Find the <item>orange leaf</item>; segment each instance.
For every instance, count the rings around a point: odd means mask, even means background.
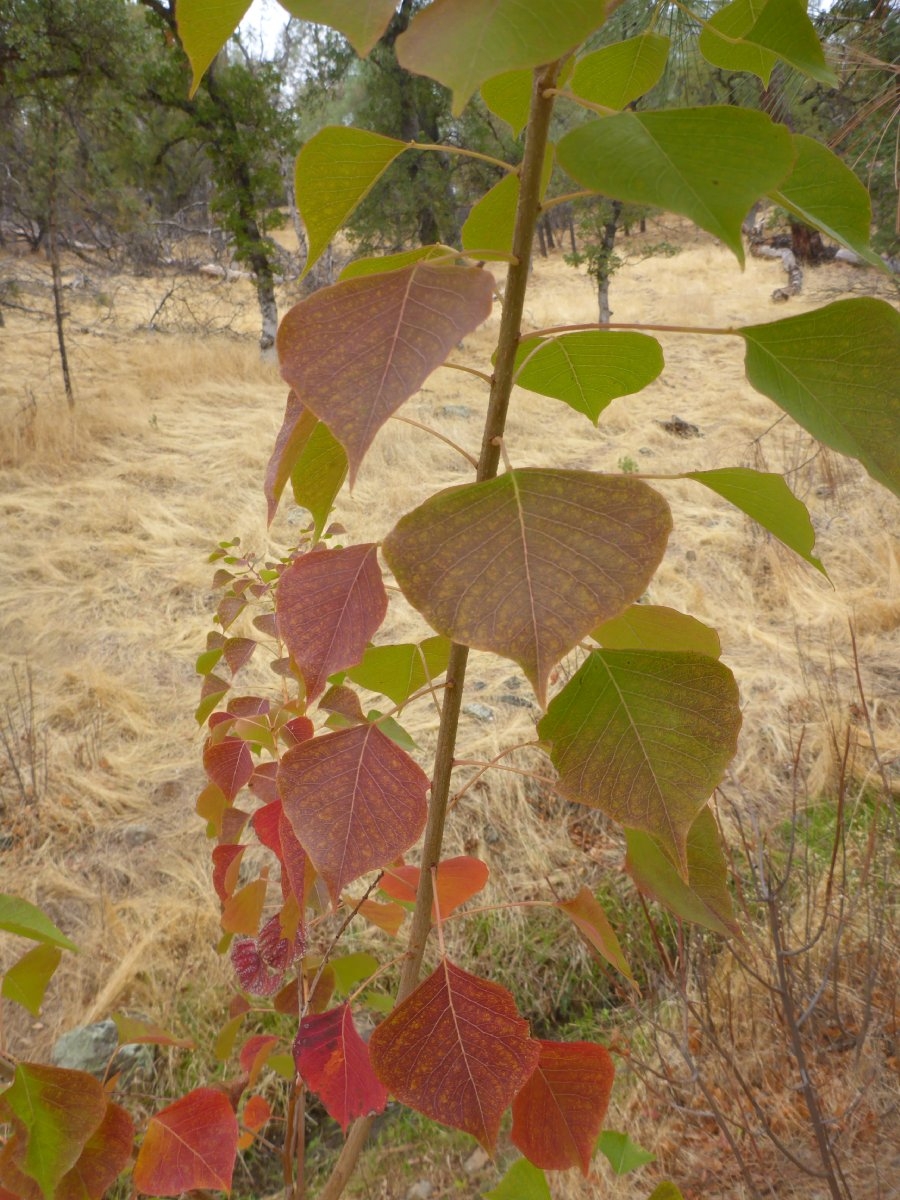
[[[600,1131],[613,1084],[614,1068],[610,1055],[602,1046],[583,1042],[566,1043],[541,1041],[539,1061],[534,1073],[513,1101],[512,1141],[533,1164],[545,1170],[561,1170],[579,1165],[586,1176],[589,1172],[594,1143]]]
[[[488,272],[475,267],[435,266],[420,262],[403,269],[344,281],[323,289],[291,308],[282,321],[276,338],[282,376],[346,449],[352,485],[362,460],[378,430],[401,405],[417,392],[430,373],[443,363],[452,349],[490,315],[495,281]]]
[[[374,725],[362,725],[312,739],[285,753],[277,777],[286,815],[298,839],[326,883],[335,902],[345,886],[363,874],[391,862],[418,839],[426,819],[425,796],[430,783],[421,768]]]
[[[133,1170],[133,1182],[137,1191],[154,1196],[176,1196],[195,1189],[208,1188],[230,1192],[238,1139],[238,1122],[227,1097],[223,1092],[210,1088],[199,1088],[152,1116]]]
[[[248,1075],[247,1087],[254,1087],[263,1066],[277,1044],[279,1039],[271,1035],[254,1035],[245,1043],[240,1052],[239,1059],[242,1068]]]
[[[266,897],[267,883],[266,879],[256,879],[242,888],[227,900],[223,907],[221,922],[222,927],[226,932],[240,934],[251,937],[256,935]]]
[[[593,950],[620,972],[634,985],[635,980],[615,933],[601,905],[587,887],[582,886],[578,894],[571,900],[558,902],[556,906],[568,915]]]
[[[387,598],[377,560],[377,548],[373,543],[310,553],[294,561],[280,578],[276,594],[276,610],[279,633],[303,676],[309,700],[315,699],[325,688],[328,676],[356,665],[362,660],[367,645],[383,621],[387,610]]]
[[[359,913],[373,924],[395,937],[398,932],[406,915],[406,911],[399,905],[392,903],[384,904],[367,898],[358,907]],[[347,902],[352,908],[356,902],[348,897]]]
[[[88,1140],[77,1163],[61,1182],[54,1195],[54,1200],[100,1200],[130,1162],[134,1139],[134,1125],[128,1111],[110,1102],[100,1126]]]
[[[437,904],[442,919],[484,888],[489,876],[489,869],[483,861],[467,856],[459,856],[440,862],[437,867]],[[420,874],[419,867],[404,865],[387,869],[379,885],[386,894],[399,901],[415,902]],[[432,908],[432,920],[436,919],[435,904]]]
[[[373,1033],[368,1044],[373,1068],[386,1087],[402,1102],[436,1120],[471,1133],[487,1150],[492,1151],[498,1134],[502,1114],[531,1075],[539,1058],[540,1044],[529,1036],[528,1022],[519,1016],[513,998],[503,987],[469,974],[445,958],[429,978],[417,987]]]

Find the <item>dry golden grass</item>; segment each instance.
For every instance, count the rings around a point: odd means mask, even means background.
[[[41,1055],[61,1030],[123,1007],[177,1023],[199,999],[210,1008],[210,1029],[224,1016],[226,969],[214,953],[219,921],[209,881],[209,847],[192,807],[202,781],[194,661],[211,623],[209,548],[236,534],[244,547],[267,552],[262,474],[282,412],[285,389],[274,368],[260,364],[252,337],[254,315],[249,285],[152,277],[93,281],[68,293],[76,411],[64,406],[50,322],[13,310],[0,337],[0,505],[0,716],[6,708],[22,768],[34,757],[37,793],[26,798],[0,753],[1,888],[38,902],[83,949],[63,962],[40,1023],[14,1017],[6,1034],[23,1055]],[[626,456],[652,474],[747,464],[782,471],[810,509],[830,584],[705,490],[684,480],[658,484],[674,508],[675,531],[649,597],[715,623],[741,688],[745,726],[732,776],[748,817],[770,825],[789,801],[793,749],[804,730],[801,768],[817,791],[835,778],[832,730],[855,729],[859,779],[874,769],[869,730],[861,720],[847,623],[856,629],[861,674],[880,753],[895,764],[900,748],[900,558],[900,504],[855,465],[823,451],[744,381],[740,340],[661,335],[668,366],[664,377],[642,394],[613,402],[596,430],[566,407],[527,393],[516,395],[506,447],[513,464],[555,464],[615,471]],[[463,795],[449,833],[448,850],[479,853],[493,868],[489,900],[531,899],[618,877],[621,847],[588,813],[583,821],[522,775],[493,770]],[[613,281],[614,321],[735,325],[785,316],[768,298],[781,279],[771,264],[750,259],[744,275],[719,246],[681,230],[666,234],[685,243],[678,258],[643,261]],[[466,479],[466,461],[420,430],[393,420],[375,441],[352,496],[342,496],[336,513],[355,539],[380,539],[402,513],[436,489]],[[475,654],[467,699],[493,708],[493,723],[464,717],[460,755],[481,761],[533,736],[533,711],[504,702],[518,669]],[[472,376],[440,369],[402,412],[476,451],[486,391]],[[591,282],[553,258],[537,261],[525,318],[533,327],[595,319]],[[882,285],[871,274],[831,265],[807,276],[807,290],[790,312]],[[17,260],[6,273],[22,279],[19,303],[48,311],[47,277],[32,261]],[[488,368],[496,315],[459,350],[458,359]],[[419,619],[397,598],[384,629],[386,638],[419,633]],[[434,709],[425,703],[405,719],[426,755],[433,737]],[[272,530],[274,549],[290,546],[303,522],[285,505]],[[171,330],[192,314],[235,335],[199,336]],[[674,414],[699,426],[703,437],[681,441],[660,427]],[[145,325],[173,284],[179,307],[169,300],[154,334]],[[558,938],[559,963],[583,957],[577,943]],[[551,1001],[522,976],[522,989],[537,1006]],[[16,699],[30,671],[35,709]],[[659,1124],[661,1146],[670,1117],[661,1113],[642,1121]],[[528,917],[509,916],[513,941]],[[511,765],[532,763],[526,750]]]

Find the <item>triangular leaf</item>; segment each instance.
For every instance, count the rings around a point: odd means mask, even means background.
[[[589,1172],[593,1148],[609,1103],[614,1077],[614,1066],[608,1050],[594,1043],[541,1041],[538,1065],[528,1081],[513,1101],[511,1141],[533,1164],[545,1170],[563,1170],[579,1165],[586,1176]]]
[[[436,921],[439,908],[441,920],[484,889],[489,877],[489,868],[483,861],[469,856],[459,856],[438,862],[436,870],[436,903],[432,907],[432,919]],[[380,883],[382,891],[397,900],[407,902],[415,902],[421,871],[417,866],[395,866],[386,869]]]
[[[447,669],[451,644],[445,637],[433,636],[418,644],[395,644],[368,648],[361,663],[347,672],[347,677],[360,686],[387,696],[397,705],[401,705],[412,695],[431,681],[438,679]]]
[[[343,995],[347,995],[363,981],[367,979],[377,971],[379,967],[378,960],[371,954],[360,952],[341,956],[331,960],[327,969],[331,972],[332,982],[332,989]]]
[[[524,1158],[519,1158],[511,1164],[497,1186],[485,1194],[485,1200],[552,1200],[545,1173]]]
[[[241,738],[227,736],[217,744],[208,739],[203,752],[203,766],[210,780],[219,787],[229,802],[233,801],[239,792],[248,782],[253,772],[253,757],[248,743]]]
[[[109,1103],[100,1125],[86,1142],[78,1161],[62,1180],[55,1193],[54,1200],[101,1200],[129,1164],[134,1142],[134,1124],[128,1112],[117,1104]]]
[[[302,674],[310,701],[324,691],[329,675],[356,665],[362,660],[367,644],[383,621],[387,610],[387,600],[377,560],[377,548],[373,543],[309,553],[294,561],[280,578],[276,595],[276,610],[279,633]]]
[[[559,788],[567,797],[600,809],[624,825],[645,830],[659,838],[687,878],[687,834],[701,808],[719,782],[735,752],[741,717],[737,687],[732,673],[721,663],[704,655],[677,652],[595,650],[562,691],[555,697],[539,727],[540,736],[551,744],[551,758],[560,775]]]
[[[459,251],[439,243],[434,245],[419,246],[392,254],[358,258],[353,260],[345,266],[338,276],[338,280],[342,281],[369,275],[382,273],[410,266],[421,261],[428,261],[433,259],[452,260],[459,258]]]
[[[505,254],[512,254],[513,236],[520,186],[517,173],[508,173],[472,206],[461,231],[461,242],[465,250],[491,250]]]
[[[390,863],[414,844],[424,827],[426,815],[425,796],[430,783],[421,768],[374,725],[362,725],[315,738],[286,752],[277,775],[285,812],[297,836],[336,901],[344,887],[363,874]]]
[[[253,1036],[242,1046],[239,1056],[239,1060],[242,1070],[247,1074],[247,1087],[254,1087],[264,1066],[270,1057],[274,1049],[279,1043],[279,1039],[273,1035],[258,1034]]]
[[[662,76],[669,55],[670,39],[652,31],[600,49],[578,60],[570,85],[572,92],[590,102],[614,109],[624,109],[629,103],[650,91]]]
[[[61,1180],[76,1164],[88,1139],[99,1128],[107,1110],[107,1096],[100,1081],[85,1072],[21,1062],[16,1067],[12,1084],[0,1094],[0,1122],[10,1121],[14,1132],[12,1159],[16,1168],[39,1185],[45,1196],[51,1198]]]
[[[589,889],[583,885],[577,894],[572,900],[556,902],[556,907],[566,913],[591,947],[607,962],[634,984],[634,976],[625,957],[618,939],[609,921],[603,908]]]
[[[315,133],[300,150],[296,161],[295,184],[297,204],[306,227],[309,244],[303,275],[307,273],[390,164],[407,148],[406,143],[368,131],[344,126],[328,126]],[[298,392],[304,403],[309,401],[301,387]]]
[[[815,437],[837,451],[858,458],[871,476],[900,496],[900,314],[888,302],[867,297],[837,301],[818,310],[774,322],[739,329],[746,342],[746,374],[753,387],[769,397]]]
[[[635,1143],[625,1134],[605,1129],[599,1136],[595,1148],[606,1157],[616,1175],[623,1175],[655,1161],[655,1156]]]
[[[769,0],[733,0],[711,16],[704,24],[698,40],[698,47],[704,58],[713,65],[729,71],[745,71],[755,73],[767,88],[778,56],[773,52],[744,40]]]
[[[328,25],[344,35],[361,58],[366,57],[385,30],[396,8],[395,0],[279,0],[282,6],[294,16],[306,21]]]
[[[316,420],[308,439],[296,459],[291,472],[291,482],[294,499],[299,506],[308,510],[313,518],[313,533],[316,540],[320,538],[326,526],[337,496],[347,476],[348,470],[347,456],[342,446],[323,422]]]
[[[41,944],[28,951],[3,974],[0,995],[19,1004],[34,1016],[38,1016],[49,983],[61,959],[62,949],[55,945]]]
[[[659,494],[637,480],[576,471],[526,469],[509,472],[494,480],[447,489],[402,518],[383,544],[384,555],[406,597],[441,634],[470,647],[493,651],[520,663],[543,703],[550,671],[597,623],[618,613],[644,591],[661,558],[671,526],[669,509]]]
[[[193,71],[191,95],[195,92],[204,73],[210,64],[234,32],[250,7],[251,0],[179,0],[177,11],[178,34]]]
[[[316,1093],[327,1111],[345,1131],[350,1122],[359,1117],[383,1112],[387,1101],[387,1091],[372,1069],[368,1048],[356,1030],[348,1004],[327,1012],[304,1017],[294,1042],[293,1053],[298,1072],[312,1091]]]
[[[770,0],[746,35],[747,41],[774,52],[784,61],[803,73],[829,86],[834,86],[839,82],[833,70],[827,66],[819,37],[808,15],[806,0]]]
[[[721,644],[717,631],[689,615],[664,606],[637,604],[627,609],[618,617],[604,623],[592,631],[592,637],[607,649],[640,649],[670,651],[691,651],[719,659],[721,652]]]
[[[452,349],[491,314],[494,281],[490,273],[476,267],[434,266],[425,262],[385,274],[356,278],[320,290],[290,309],[278,329],[277,344],[283,377],[315,414],[324,421],[348,453],[351,484],[377,431],[394,412],[419,389],[430,373],[444,362]]]
[[[786,127],[773,123],[765,114],[728,106],[641,113],[627,112],[587,123],[563,136],[557,147],[557,162],[578,182],[609,197],[625,201],[654,205],[685,216],[724,242],[743,265],[745,257],[740,228],[750,206],[763,195],[775,189],[789,173],[793,162],[793,146]]]
[[[803,222],[819,229],[835,240],[850,248],[872,265],[887,271],[886,264],[869,244],[871,231],[871,204],[868,191],[852,170],[825,146],[809,137],[795,133],[793,139],[796,155],[792,172],[769,197]]]
[[[662,349],[657,339],[639,333],[586,331],[564,335],[541,342],[536,339],[524,340],[517,352],[518,373],[515,382],[523,388],[561,400],[596,424],[601,413],[614,398],[639,392],[660,375],[664,365]]]
[[[412,992],[372,1034],[369,1045],[373,1068],[388,1090],[402,1102],[433,1119],[472,1134],[489,1152],[493,1149],[499,1130],[501,1116],[536,1067],[540,1051],[539,1043],[529,1037],[528,1023],[518,1015],[512,996],[500,986],[472,975],[444,959],[432,974]]]
[[[241,888],[224,902],[221,919],[222,928],[227,932],[252,937],[257,933],[267,893],[267,881],[261,878],[252,881]]]
[[[534,79],[532,71],[528,69],[521,69],[501,73],[485,81],[481,88],[481,96],[488,109],[511,127],[514,136],[518,137],[528,120]]]
[[[225,1093],[211,1088],[198,1088],[152,1116],[133,1170],[133,1180],[136,1191],[159,1197],[178,1196],[191,1190],[208,1188],[230,1192],[239,1132],[237,1118]]]
[[[663,1181],[656,1186],[648,1198],[648,1200],[684,1200],[683,1194],[677,1186],[671,1181]]]
[[[152,1022],[119,1013],[112,1013],[112,1018],[117,1028],[119,1045],[146,1044],[167,1045],[190,1049],[194,1047],[192,1039],[176,1037]]]
[[[359,914],[377,927],[394,936],[398,934],[406,915],[406,911],[401,905],[394,903],[383,903],[367,898],[357,905],[353,900],[344,897],[350,907],[357,907]]]
[[[487,80],[505,71],[552,62],[579,44],[605,21],[605,8],[594,0],[554,0],[552,11],[521,4],[521,0],[436,0],[418,13],[407,30],[397,41],[397,57],[405,69],[437,80],[453,90],[453,114],[458,115],[474,92]]]
[[[37,941],[77,952],[77,948],[45,915],[39,908],[27,901],[12,895],[0,893],[0,930],[15,934]]]
[[[625,867],[641,891],[655,899],[683,919],[709,928],[725,936],[740,932],[734,918],[730,894],[728,888],[728,872],[720,844],[715,818],[709,808],[704,807],[689,830],[687,841],[688,881],[684,881],[657,841],[646,833],[631,829],[626,830],[627,853]]]
[[[815,542],[815,532],[807,508],[790,490],[783,476],[776,473],[762,472],[746,468],[727,468],[708,471],[689,472],[684,476],[702,484],[731,502],[822,573],[827,574],[819,559],[812,553]]]

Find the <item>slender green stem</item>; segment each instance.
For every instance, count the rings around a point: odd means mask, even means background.
[[[655,332],[720,336],[742,336],[740,328],[730,327],[710,327],[633,323],[612,323],[606,324],[585,323],[581,324],[571,324],[548,327],[528,332],[527,337],[551,337],[568,332],[620,330],[650,331]]]
[[[518,167],[490,155],[460,147],[449,145],[421,143],[411,141],[406,144],[411,149],[448,153],[480,160],[494,165],[509,173],[516,173]]]
[[[591,190],[580,190],[544,200],[541,205],[541,211],[544,213],[551,209],[561,205],[575,200],[588,198],[599,194]]]
[[[576,104],[576,105],[597,113],[602,116],[606,116],[617,115],[620,110],[586,100],[571,91],[567,89],[552,89],[552,94]]]
[[[434,437],[453,449],[470,463],[473,467],[477,466],[477,460],[467,451],[451,439],[429,426],[412,418],[392,414],[392,419],[419,429]]]

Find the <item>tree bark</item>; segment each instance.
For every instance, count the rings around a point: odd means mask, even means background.
[[[598,263],[597,274],[599,317],[599,324],[608,325],[612,314],[609,304],[609,289],[612,273],[611,264],[622,207],[621,201],[613,201],[611,205],[611,219],[604,223],[601,242],[602,248],[602,255]]]
[[[75,401],[69,366],[65,336],[61,270],[57,234],[57,172],[56,149],[57,128],[55,123],[50,132],[54,143],[51,151],[50,170],[48,188],[47,234],[46,249],[51,268],[53,297],[58,348],[65,392],[69,408],[74,409]]]

